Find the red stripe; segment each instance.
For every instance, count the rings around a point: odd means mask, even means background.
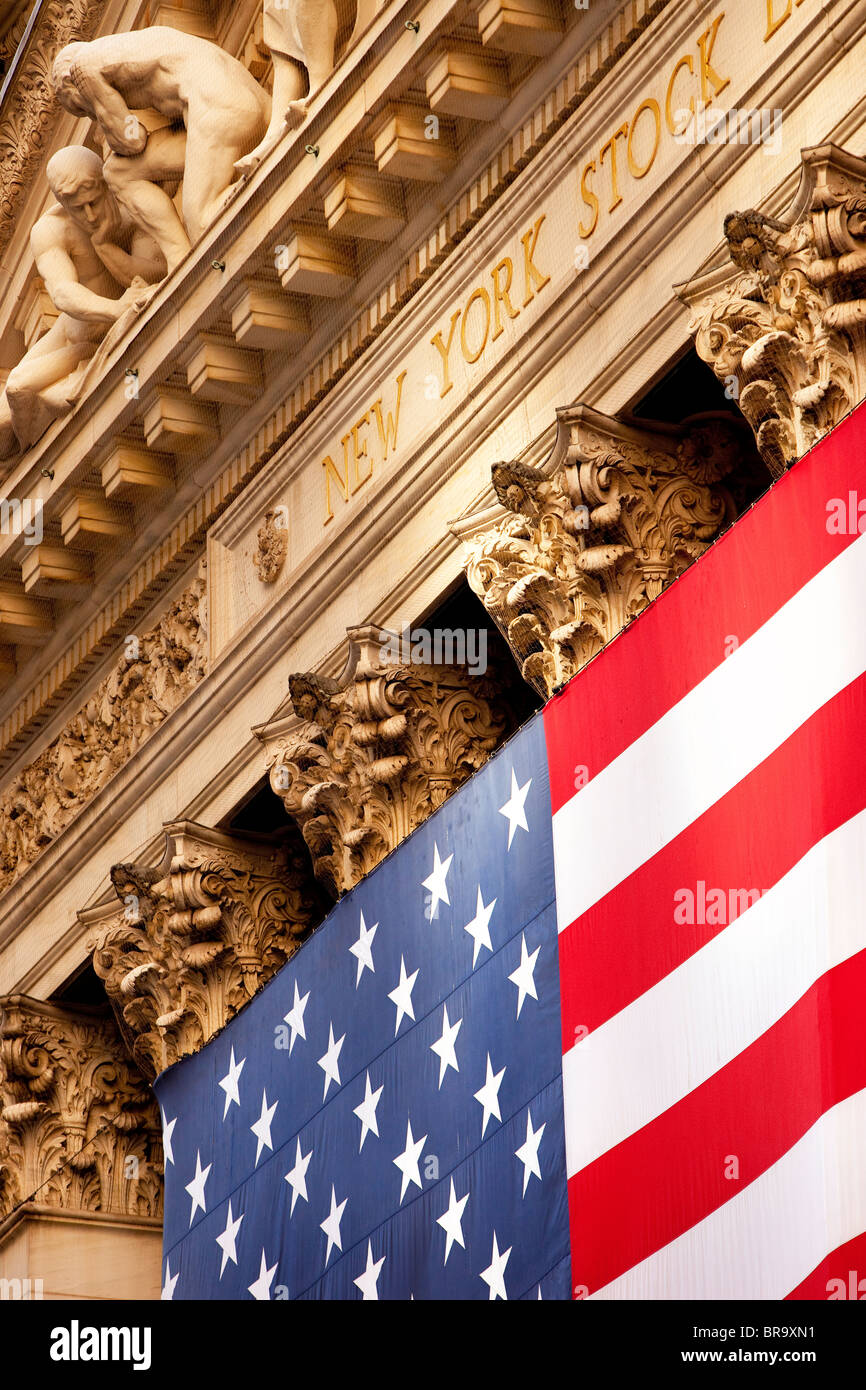
[[[757,1178],[790,1149],[827,1110],[866,1086],[866,949],[823,975],[778,1022],[721,1070],[650,1123],[573,1176],[568,1182],[573,1282],[595,1292],[691,1228]],[[725,1178],[725,1167],[733,1154],[739,1163],[739,1180]]]
[[[709,887],[769,889],[816,843],[866,807],[866,673],[821,708],[759,766],[673,840],[561,933],[559,937],[563,1051],[571,1049],[580,1028],[592,1031],[644,993],[724,929],[724,924],[682,924],[674,921],[675,893],[684,886],[695,890],[699,878]]]
[[[590,780],[657,721],[725,659],[728,636],[744,642],[857,536],[827,534],[828,501],[866,484],[866,406],[861,406],[841,423],[647,610],[627,633],[610,643],[544,711],[553,813],[573,797],[586,775]]]
[[[853,1298],[859,1301],[866,1299],[866,1232],[840,1246],[830,1254],[787,1296],[787,1300],[828,1300],[832,1297],[840,1300]],[[843,1288],[838,1283],[828,1288],[831,1280],[842,1281]],[[862,1288],[858,1287],[862,1279]]]

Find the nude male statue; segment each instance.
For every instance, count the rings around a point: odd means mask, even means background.
[[[105,180],[136,223],[157,241],[171,271],[222,209],[232,189],[235,162],[260,139],[267,125],[270,109],[268,96],[239,62],[210,41],[162,25],[66,45],[56,58],[51,76],[61,105],[72,113],[96,119],[112,152],[105,164]],[[150,109],[160,113],[172,123],[150,132],[135,112]],[[163,183],[174,190],[182,177],[183,224]]]
[[[333,72],[335,45],[338,29],[338,11],[334,0],[263,0],[263,41],[270,50],[273,62],[273,97],[270,123],[264,137],[254,150],[236,162],[237,174],[250,173],[274,146],[285,131],[302,124],[311,99]],[[306,80],[302,65],[306,66],[310,87],[304,96]]]
[[[71,146],[58,151],[49,161],[45,173],[57,203],[35,222],[29,239],[38,272],[60,316],[51,327],[29,350],[8,376],[0,401],[0,458],[6,459],[19,448],[26,449],[39,437],[52,419],[68,410],[74,399],[83,368],[108,329],[130,308],[143,309],[165,273],[165,261],[155,242],[133,225],[130,215],[120,208],[104,181],[102,159],[84,146]]]

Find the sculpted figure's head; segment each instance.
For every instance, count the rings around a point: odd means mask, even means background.
[[[52,82],[61,105],[73,114],[87,116],[93,114],[85,103],[75,78],[76,65],[80,60],[86,47],[83,42],[73,42],[61,49],[54,61],[52,72]]]
[[[80,229],[89,234],[120,226],[120,215],[118,206],[104,179],[102,159],[84,146],[68,146],[55,153],[46,165],[46,175],[51,191],[72,220]]]

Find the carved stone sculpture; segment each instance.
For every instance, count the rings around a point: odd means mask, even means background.
[[[0,997],[0,1219],[26,1199],[66,1210],[158,1217],[161,1213],[163,1161],[159,1115],[151,1090],[127,1056],[108,1008],[69,1007],[18,996]]]
[[[257,547],[253,557],[253,564],[262,583],[271,584],[276,581],[284,565],[288,548],[287,512],[285,508],[280,507],[268,511],[257,533]]]
[[[256,730],[270,751],[270,785],[301,828],[318,878],[335,898],[345,893],[389,853],[483,763],[515,725],[496,675],[472,675],[455,665],[398,665],[386,659],[388,643],[400,640],[375,626],[349,629],[350,653],[346,670],[338,682],[312,673],[291,675],[289,685],[292,705],[300,723],[286,733],[276,724]]]
[[[700,416],[682,425],[626,424],[581,405],[557,411],[558,433],[552,454],[542,467],[501,463],[493,466],[493,486],[506,515],[483,528],[473,528],[471,518],[453,527],[465,539],[468,553],[465,566],[468,582],[508,640],[526,681],[547,699],[692,562],[737,512],[733,496],[721,481],[734,473],[742,454],[742,430],[733,416]]]
[[[324,900],[310,879],[308,866],[288,847],[275,847],[260,837],[229,835],[184,821],[166,825],[167,851],[159,868],[136,864],[118,865],[110,872],[121,906],[100,928],[92,945],[94,969],[102,980],[131,1053],[148,1077],[203,1046],[293,954],[303,937],[324,916]]]
[[[111,325],[133,316],[148,302],[165,271],[165,262],[154,240],[135,227],[128,212],[121,209],[104,181],[101,159],[84,146],[71,146],[57,152],[47,164],[46,177],[58,204],[37,220],[29,237],[36,267],[60,316],[10,373],[0,400],[0,458],[8,458],[17,448],[28,449],[53,419],[70,409],[81,388],[84,369]]]
[[[267,95],[239,62],[210,41],[163,25],[67,45],[54,62],[53,79],[60,103],[71,112],[96,119],[111,153],[105,165],[106,181],[137,224],[152,235],[164,253],[169,270],[175,267],[222,209],[232,192],[235,162],[258,142],[266,127],[270,110]],[[153,122],[139,117],[146,110],[155,111],[170,122],[151,130]],[[183,224],[171,200],[181,178]]]
[[[0,19],[0,28],[4,31],[0,54],[10,61],[26,29],[30,32],[27,46],[14,72],[7,75],[9,83],[0,115],[0,253],[4,252],[13,233],[21,201],[32,187],[42,162],[52,120],[56,117],[57,103],[50,79],[51,61],[61,47],[74,40],[88,38],[100,21],[106,0],[53,0],[36,8],[30,0],[18,7],[18,15],[10,15],[11,27],[6,29],[6,18]],[[8,3],[3,8],[8,16]]]
[[[801,184],[790,216],[777,220],[754,210],[730,213],[723,225],[733,265],[714,270],[677,289],[681,298],[695,311],[691,329],[698,353],[713,369],[752,426],[762,456],[775,477],[810,448],[866,395],[866,161],[829,144],[802,151]]]
[[[263,41],[271,53],[273,64],[273,94],[271,119],[264,137],[255,149],[235,163],[238,174],[246,174],[254,169],[274,146],[286,129],[294,128],[303,122],[311,99],[333,72],[335,44],[338,30],[338,12],[334,0],[263,0]]]
[[[34,761],[20,772],[11,787],[0,797],[0,892],[23,873],[46,845],[56,838],[90,799],[204,676],[206,659],[205,584],[203,573],[168,609],[155,627],[127,645],[127,651],[57,738]]]

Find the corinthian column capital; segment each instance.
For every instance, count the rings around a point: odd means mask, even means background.
[[[349,629],[347,666],[338,681],[311,672],[289,676],[292,718],[275,719],[255,731],[268,749],[271,786],[300,827],[311,853],[317,877],[336,898],[345,893],[388,854],[482,764],[515,723],[500,682],[492,672],[472,674],[466,664],[467,630],[416,629],[398,634],[370,625]]]
[[[755,210],[729,213],[723,226],[730,260],[676,289],[694,313],[690,327],[698,354],[711,366],[752,427],[762,457],[775,477],[796,461],[866,395],[866,299],[862,296],[866,263],[866,161],[830,144],[803,150],[800,186],[787,216],[777,219]]]
[[[156,1217],[161,1214],[163,1162],[158,1111],[149,1087],[127,1056],[108,1008],[69,1007],[16,995],[0,998],[0,1218],[27,1199],[66,1211]]]
[[[110,873],[119,903],[80,914],[92,930],[93,968],[104,983],[121,1030],[134,1057],[148,1077],[203,1046],[294,952],[303,937],[322,915],[322,905],[302,863],[287,850],[256,836],[231,835],[186,821],[166,825],[167,844],[164,859],[158,868],[136,863],[116,865]]]
[[[557,437],[551,456],[539,467],[518,462],[494,464],[492,476],[499,507],[463,519],[452,527],[464,542],[466,578],[508,640],[525,679],[546,699],[562,685],[674,579],[704,550],[721,528],[738,514],[734,498],[724,482],[740,467],[744,430],[731,415],[703,415],[681,425],[623,423],[583,405],[557,410]]]

